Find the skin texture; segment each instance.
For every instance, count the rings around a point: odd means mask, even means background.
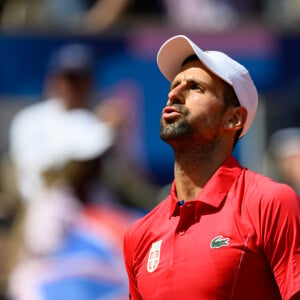
[[[177,195],[179,199],[191,200],[199,194],[205,184],[218,168],[232,153],[234,137],[236,132],[243,127],[247,114],[245,107],[240,107],[226,106],[224,102],[223,93],[224,90],[223,81],[208,70],[205,67],[200,61],[191,61],[184,65],[182,69],[172,81],[167,103],[162,113],[160,137],[173,148],[175,156],[175,163],[174,167]]]

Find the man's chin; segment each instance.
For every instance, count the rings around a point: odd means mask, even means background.
[[[186,137],[188,132],[186,130],[182,130],[182,128],[175,128],[167,126],[168,127],[164,127],[160,132],[160,138],[164,141],[168,143],[172,141],[182,140],[185,136]]]

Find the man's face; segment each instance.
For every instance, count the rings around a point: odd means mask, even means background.
[[[184,143],[188,145],[196,145],[201,146],[215,143],[221,133],[223,126],[224,103],[223,100],[223,81],[206,69],[200,61],[192,61],[184,65],[181,71],[172,81],[167,104],[162,113],[161,120],[161,127],[160,134],[161,138],[172,146]]]
[[[67,110],[78,108],[86,107],[88,103],[88,99],[91,88],[91,78],[88,74],[84,73],[70,72],[66,72],[61,74],[54,79],[54,87],[57,97],[64,101],[64,105]]]

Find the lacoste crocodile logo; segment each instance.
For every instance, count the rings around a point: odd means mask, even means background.
[[[224,236],[220,235],[214,238],[213,239],[210,244],[210,246],[213,250],[213,248],[218,248],[226,246],[230,245],[229,244],[229,238],[224,238],[222,237]]]

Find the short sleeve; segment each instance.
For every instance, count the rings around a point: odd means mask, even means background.
[[[283,184],[277,184],[272,187],[272,191],[267,194],[266,199],[261,200],[261,236],[265,238],[262,242],[263,251],[272,269],[276,281],[280,290],[283,299],[289,299],[298,291],[300,291],[300,206],[299,197],[292,188]]]
[[[124,255],[126,270],[128,275],[129,283],[129,299],[134,300],[140,300],[142,299],[140,295],[139,295],[134,269],[134,243],[132,239],[133,238],[130,238],[131,234],[130,233],[130,228],[126,233],[124,237],[124,248],[123,246]]]

